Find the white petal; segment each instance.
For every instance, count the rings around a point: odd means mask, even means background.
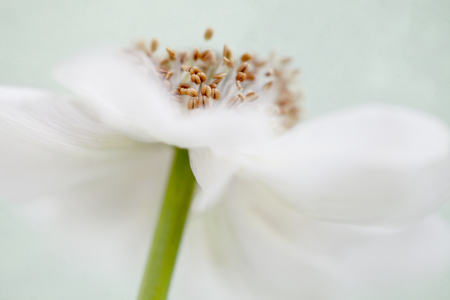
[[[409,228],[367,227],[329,223],[306,218],[284,206],[262,185],[249,182],[234,181],[221,204],[203,216],[193,220],[183,241],[183,246],[171,292],[172,300],[182,296],[186,299],[235,299],[240,300],[267,299],[310,299],[325,300],[348,299],[348,288],[352,292],[358,288],[355,283],[367,289],[389,291],[392,287],[405,281],[416,283],[436,276],[450,266],[450,230],[447,224],[433,217]]]
[[[146,260],[159,211],[159,206],[163,197],[167,179],[169,174],[172,151],[170,147],[162,144],[152,144],[138,151],[130,152],[129,155],[110,162],[99,171],[100,166],[93,164],[91,168],[85,168],[86,173],[84,178],[63,189],[55,189],[47,192],[22,205],[15,205],[16,210],[35,223],[52,230],[56,230],[63,234],[63,241],[67,242],[78,257],[84,259],[88,265],[94,265],[123,276],[131,274],[140,274]],[[70,173],[77,170],[67,168],[65,172]],[[24,188],[27,182],[23,182]]]
[[[212,152],[210,148],[195,148],[189,150],[189,157],[192,170],[197,182],[201,188],[200,192],[196,194],[193,205],[193,209],[197,211],[203,211],[207,208],[215,204],[219,200],[232,178],[238,168],[236,161],[230,160],[217,154]]]
[[[0,133],[30,140],[40,144],[72,150],[78,150],[86,148],[113,148],[129,144],[132,141],[125,136],[108,128],[98,120],[96,111],[88,108],[84,104],[69,97],[50,93],[29,88],[24,88],[0,86]]]
[[[252,167],[254,176],[258,176],[286,201],[290,205],[311,216],[332,221],[357,224],[380,224],[408,220],[423,216],[448,200],[450,187],[449,134],[448,128],[441,122],[426,114],[399,107],[379,105],[369,105],[334,113],[299,125],[272,145],[254,156],[258,160]]]
[[[171,157],[171,147],[161,144],[146,144],[140,143],[108,128],[95,117],[93,113],[71,99],[33,90],[2,88],[0,92],[0,200],[9,201],[13,207],[28,217],[32,217],[61,231],[75,249],[79,250],[93,258],[95,263],[112,267],[115,271],[129,269],[139,270],[144,263],[153,230],[159,203],[166,183]]]
[[[233,147],[237,145],[250,144],[254,140],[264,139],[269,132],[268,123],[263,115],[248,113],[240,113],[233,110],[220,110],[213,112],[209,110],[198,110],[187,113],[179,108],[179,104],[169,99],[156,79],[154,64],[147,57],[134,57],[125,51],[110,52],[100,51],[85,54],[77,57],[59,68],[56,73],[57,79],[74,92],[101,107],[107,119],[114,124],[124,132],[131,132],[136,129],[141,140],[157,140],[184,148],[193,147],[208,147],[215,146],[223,148]]]
[[[114,169],[114,162],[129,159],[135,150],[144,147],[135,141],[107,128],[94,117],[93,113],[71,99],[29,89],[7,88],[0,88],[0,198],[4,200],[29,200],[47,193],[65,189],[85,180]]]

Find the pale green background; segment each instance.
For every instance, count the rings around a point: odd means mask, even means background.
[[[309,117],[337,108],[367,101],[383,101],[422,108],[450,122],[450,0],[414,1],[337,1],[331,0],[309,1],[203,1],[83,0],[73,1],[0,0],[0,83],[55,89],[62,89],[51,80],[51,68],[70,54],[90,45],[109,43],[124,45],[140,37],[159,37],[162,44],[176,47],[202,45],[203,30],[208,26],[214,27],[216,32],[211,44],[219,49],[225,41],[236,51],[257,51],[264,54],[276,46],[283,54],[294,56],[294,64],[302,69],[302,86],[307,93],[306,112]],[[11,300],[46,299],[131,299],[135,291],[135,283],[122,281],[112,275],[101,274],[101,270],[85,269],[74,260],[60,236],[36,228],[14,215],[9,208],[2,205],[0,212],[0,299]],[[450,299],[450,277],[436,280],[432,285],[420,290],[398,292],[392,299]]]

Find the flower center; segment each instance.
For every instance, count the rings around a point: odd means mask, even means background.
[[[154,39],[148,44],[144,41],[139,41],[133,50],[144,56],[151,61],[158,77],[165,87],[172,100],[178,103],[184,110],[189,111],[201,109],[235,109],[239,110],[256,109],[272,115],[278,120],[282,128],[287,129],[295,125],[300,119],[300,108],[301,92],[290,89],[300,71],[289,68],[290,58],[279,58],[273,53],[268,59],[260,60],[257,56],[247,52],[241,55],[240,59],[236,60],[230,48],[225,43],[222,54],[209,49],[202,51],[195,47],[193,51],[176,51],[169,47],[166,48],[166,55],[157,55],[158,40]],[[209,40],[213,34],[212,28],[205,31],[205,39]]]

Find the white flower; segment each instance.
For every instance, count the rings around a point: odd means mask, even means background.
[[[212,225],[203,217],[192,226],[186,238],[194,253],[188,261],[205,267],[194,271],[214,285],[227,285],[219,288],[225,299],[253,299],[252,287],[261,287],[260,298],[273,299],[273,293],[285,293],[284,299],[296,299],[297,295],[312,295],[318,299],[329,299],[320,286],[328,273],[333,283],[338,276],[368,278],[367,270],[378,248],[386,253],[377,257],[383,271],[398,264],[399,273],[433,271],[449,262],[450,238],[446,226],[438,221],[428,221],[402,232],[358,227],[354,225],[377,225],[410,221],[424,216],[446,201],[450,183],[449,144],[448,130],[444,124],[424,114],[403,108],[380,105],[371,105],[336,113],[291,127],[297,117],[295,103],[287,113],[278,101],[287,86],[282,74],[277,75],[273,86],[257,76],[253,82],[241,85],[251,101],[253,92],[259,93],[259,100],[228,104],[240,88],[233,79],[221,82],[222,100],[210,102],[208,107],[191,110],[193,103],[191,99],[174,99],[161,85],[151,59],[139,52],[112,54],[101,52],[76,58],[57,72],[59,80],[77,94],[78,98],[21,88],[4,87],[0,89],[1,172],[0,198],[14,201],[31,202],[32,212],[41,214],[48,220],[55,220],[62,228],[71,229],[71,236],[83,238],[79,246],[117,260],[122,258],[137,259],[142,267],[157,206],[166,180],[171,150],[166,144],[189,148],[192,169],[203,192],[196,204],[213,206],[206,216],[217,214]],[[179,291],[191,291],[194,299],[210,299],[203,289],[193,283],[185,289],[178,283]],[[214,230],[212,239],[221,237],[217,246],[204,237],[194,238],[204,230]],[[189,75],[176,65],[170,85]],[[412,254],[399,260],[392,257],[398,247],[406,247]],[[304,215],[350,225],[335,225],[307,219]],[[208,264],[218,250],[221,258]],[[269,64],[262,74],[275,72]],[[181,263],[180,272],[193,270]],[[230,238],[221,234],[229,230],[234,231]],[[250,265],[246,271],[240,255]],[[297,286],[297,279],[309,284]],[[235,284],[246,286],[242,292]],[[161,70],[166,79],[169,70]],[[208,273],[226,271],[226,275]],[[404,268],[411,263],[417,268]],[[208,100],[197,98],[196,103]],[[435,248],[439,241],[444,246]]]

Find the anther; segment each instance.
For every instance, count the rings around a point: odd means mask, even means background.
[[[217,84],[213,83],[212,82],[209,86],[212,88],[216,88],[217,86]]]
[[[168,52],[170,59],[171,60],[175,60],[175,57],[176,53],[172,48],[168,47],[166,47],[166,51]]]
[[[165,79],[165,80],[169,80],[173,74],[173,73],[174,72],[170,71],[166,74]]]
[[[169,71],[167,68],[160,66],[156,66],[156,71],[162,74],[167,74]]]
[[[158,39],[154,38],[151,43],[151,51],[154,52],[158,49],[159,43]]]
[[[186,52],[180,52],[179,55],[179,59],[181,63],[185,63],[184,62],[186,59],[188,55],[188,53]]]
[[[256,77],[255,76],[253,73],[245,73],[246,75],[246,79],[249,80],[255,80]]]
[[[235,96],[231,98],[228,102],[226,106],[228,108],[230,108],[235,105],[239,98],[238,96]]]
[[[228,48],[227,44],[224,44],[223,55],[223,57],[225,57],[230,60],[232,59],[232,51]]]
[[[272,76],[274,74],[274,70],[271,68],[269,69],[268,70],[265,74],[265,76]]]
[[[271,81],[267,83],[263,86],[264,91],[265,90],[271,89],[269,88],[271,87],[273,82]]]
[[[200,78],[201,82],[205,82],[207,78],[206,79],[206,74],[202,72],[201,72],[197,74]]]
[[[240,81],[238,79],[236,82],[236,86],[240,92],[241,90],[242,92],[243,88]]]
[[[266,61],[257,59],[258,58],[254,57],[252,59],[252,63],[253,63],[255,67],[259,68],[265,65],[266,63]]]
[[[192,82],[196,84],[200,84],[201,82],[201,80],[199,76],[195,74],[192,74],[190,79],[191,79]]]
[[[201,94],[206,96],[207,98],[211,97],[211,93],[212,91],[211,87],[207,85],[203,85],[201,89]]]
[[[200,53],[198,48],[195,48],[193,54],[193,59],[194,61],[198,60],[199,56],[200,58]]]
[[[197,90],[193,88],[189,88],[188,90],[187,88],[187,94],[192,97],[196,97],[198,96],[198,92]]]
[[[219,100],[221,96],[219,89],[215,88],[212,88],[211,93],[211,98],[215,100]]]
[[[190,111],[191,110],[197,107],[198,105],[198,99],[196,98],[190,98],[187,103],[187,107]]]
[[[251,92],[246,95],[245,94],[245,98],[248,100],[246,101],[250,101],[250,102],[255,100],[258,99],[259,95],[258,94],[254,92]]]
[[[246,74],[242,72],[238,72],[236,76],[236,80],[238,81],[242,81],[241,82],[245,81],[246,77]]]
[[[214,56],[212,51],[208,49],[209,50],[206,50],[202,53],[200,55],[200,59],[204,61],[206,61],[211,60]]]
[[[220,73],[213,75],[213,79],[221,79],[226,76],[227,76],[227,73],[223,72],[221,73]]]
[[[206,108],[210,106],[210,104],[209,100],[206,96],[200,95],[198,98],[198,107],[202,108]]]
[[[231,59],[226,58],[228,57],[223,57],[223,59],[224,63],[228,66],[226,67],[233,68],[234,68],[234,61],[231,57]]]
[[[205,40],[210,40],[212,38],[213,34],[213,29],[211,28],[207,28],[204,35]]]
[[[145,42],[144,40],[140,40],[136,42],[136,46],[139,50],[144,52],[145,53],[149,56],[151,56],[151,53],[147,47]]]
[[[190,84],[188,83],[179,83],[179,88],[187,88],[185,89],[190,88]]]
[[[247,52],[248,53],[243,54],[241,57],[241,61],[244,62],[245,62],[251,59],[252,57],[252,55],[251,54]]]
[[[287,57],[280,60],[281,65],[282,64],[287,64],[291,62],[291,58],[289,57]]]
[[[242,63],[237,69],[237,72],[241,72],[246,73],[248,71],[249,65],[247,62]]]
[[[210,103],[209,99],[205,96],[203,96],[203,104],[205,108],[206,108],[210,107]]]

